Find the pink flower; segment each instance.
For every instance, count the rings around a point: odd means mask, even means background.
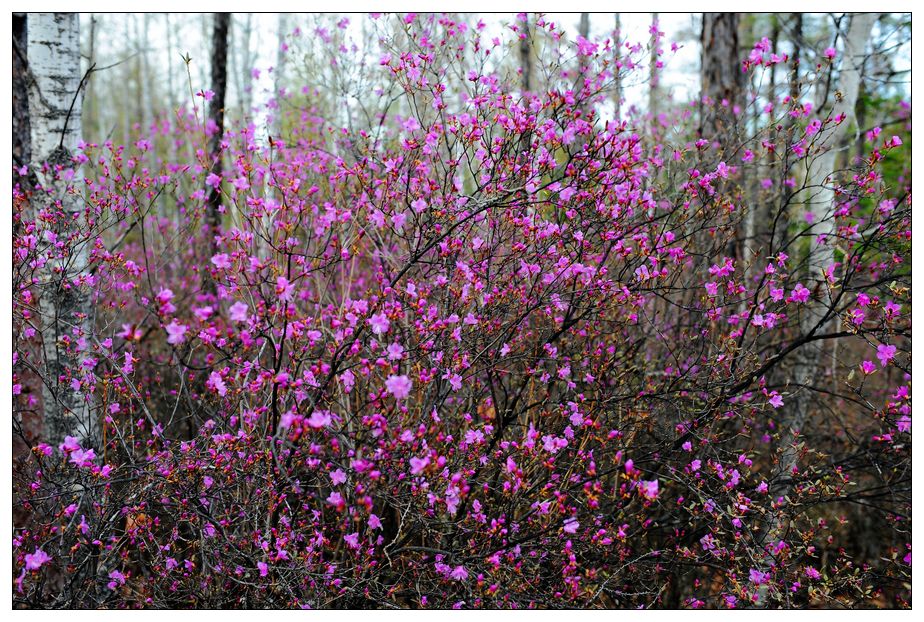
[[[232,264],[229,257],[226,253],[215,254],[211,259],[211,263],[217,268],[220,269],[226,269],[230,268]]]
[[[390,323],[385,313],[379,313],[373,315],[368,321],[372,328],[372,332],[377,335],[383,335],[389,331]]]
[[[50,556],[39,548],[37,548],[34,553],[28,554],[25,555],[25,568],[30,571],[37,570],[43,565],[52,559]]]
[[[886,315],[888,319],[893,319],[900,315],[901,306],[897,304],[893,301],[890,300],[886,302],[884,310]]]
[[[63,443],[58,446],[60,450],[65,453],[69,453],[81,449],[78,441],[75,437],[71,436],[66,436]]]
[[[342,496],[339,492],[333,492],[325,499],[329,504],[335,506],[338,510],[342,510],[345,506],[345,502]]]
[[[123,585],[126,579],[124,574],[117,570],[113,570],[108,575],[111,580],[106,586],[111,590],[115,590],[119,585]]]
[[[430,461],[429,455],[422,458],[412,457],[410,459],[411,472],[410,470],[411,475],[418,475],[429,465]]]
[[[653,480],[649,481],[639,481],[639,489],[642,496],[649,500],[655,500],[659,494],[659,480]]]
[[[210,388],[215,391],[221,396],[225,396],[227,393],[227,387],[221,375],[218,372],[212,371],[206,384]]]
[[[891,359],[895,356],[897,348],[893,345],[880,344],[877,348],[877,357],[880,361],[882,366],[886,366]]]
[[[810,579],[815,580],[819,579],[821,575],[818,570],[813,567],[808,566],[805,570],[805,575]]]
[[[247,304],[239,301],[233,304],[229,309],[229,316],[232,321],[239,322],[246,322],[248,318],[248,312],[249,308]]]
[[[390,360],[399,360],[403,357],[404,349],[402,345],[398,343],[393,343],[388,346],[387,351],[389,361]]]
[[[175,319],[165,327],[168,334],[167,343],[173,345],[177,345],[183,342],[188,328],[186,325],[179,324]]]
[[[344,540],[350,548],[355,549],[360,548],[359,537],[358,531],[344,536]]]
[[[170,302],[174,296],[173,292],[169,289],[161,289],[155,298],[162,306]]]
[[[459,581],[465,581],[468,577],[468,572],[464,567],[460,565],[453,569],[450,574],[450,578]]]
[[[580,524],[576,519],[572,517],[565,520],[562,528],[563,532],[568,534],[572,534],[576,533],[579,528]]]
[[[332,421],[331,413],[328,411],[313,411],[307,422],[308,425],[313,428],[318,429],[326,427],[330,425]]]
[[[338,485],[344,483],[347,479],[346,475],[342,469],[338,469],[330,473],[331,480],[334,485]]]
[[[781,408],[784,404],[783,400],[780,394],[775,391],[772,392],[769,400],[768,401],[771,406],[775,409]]]
[[[267,577],[269,568],[267,563],[261,561],[257,563],[258,570],[261,577]]]
[[[279,276],[276,282],[275,293],[282,301],[291,301],[293,296],[294,289],[294,285],[289,282],[287,278]]]
[[[407,398],[412,387],[412,381],[405,375],[398,376],[390,375],[386,380],[386,388],[388,392],[392,394],[395,398],[399,400]]]
[[[94,449],[83,450],[82,448],[71,452],[70,462],[81,468],[88,468],[93,465],[93,461],[96,457]]]
[[[374,530],[382,528],[382,524],[380,519],[375,514],[371,514],[368,520],[368,524],[369,528]]]
[[[910,432],[911,425],[911,421],[910,417],[905,413],[896,423],[898,431],[901,432]]]
[[[808,300],[811,292],[800,283],[798,283],[793,291],[790,299],[797,302],[804,303]]]
[[[864,374],[868,375],[872,373],[877,369],[874,363],[868,360],[864,360],[860,365],[861,369]]]
[[[824,52],[824,56],[830,60],[832,60],[836,57],[837,53],[835,48],[831,47],[827,47]]]
[[[750,569],[750,581],[756,585],[761,585],[768,582],[769,578],[769,574],[760,571],[755,569]]]

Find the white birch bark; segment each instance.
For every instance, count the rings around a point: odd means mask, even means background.
[[[836,147],[840,144],[852,121],[858,93],[865,48],[877,16],[873,14],[857,14],[852,17],[845,41],[839,87],[840,97],[836,97],[829,117],[846,116],[841,123],[826,130],[822,140],[822,154],[809,161],[806,174],[808,191],[815,193],[806,207],[812,218],[811,243],[807,264],[820,285],[817,290],[822,300],[811,302],[803,312],[800,322],[800,331],[803,335],[824,333],[832,325],[833,315],[825,319],[833,293],[825,273],[834,262],[835,250],[832,238],[836,231],[834,215],[835,197],[832,183],[828,178],[835,170]],[[790,400],[790,415],[784,420],[782,446],[781,468],[786,475],[795,465],[797,452],[792,442],[807,420],[810,392],[802,388]],[[818,371],[821,348],[807,345],[800,350],[793,373],[793,379],[797,386],[810,386]]]
[[[65,338],[73,344],[91,332],[91,289],[85,282],[89,260],[89,246],[78,232],[83,223],[83,200],[79,193],[79,172],[69,181],[54,171],[68,169],[81,137],[80,59],[79,18],[75,13],[44,13],[28,15],[28,59],[33,78],[29,95],[31,119],[32,165],[41,186],[32,197],[36,210],[57,215],[53,226],[59,239],[65,240],[66,251],[60,257],[52,246],[48,250],[50,258],[43,271],[40,304],[45,375],[43,389],[45,441],[55,446],[71,435],[87,442],[94,438],[89,404],[83,394],[62,377],[77,375],[81,362],[64,345]]]
[[[841,95],[836,98],[829,116],[833,118],[845,114],[843,122],[824,131],[820,141],[824,151],[808,163],[807,190],[815,193],[806,207],[813,217],[808,265],[820,287],[814,288],[822,299],[809,301],[800,318],[800,335],[823,334],[832,327],[834,316],[827,314],[834,295],[825,273],[834,262],[833,240],[823,240],[823,236],[830,238],[837,231],[834,217],[835,197],[829,176],[834,172],[836,149],[851,124],[859,88],[864,52],[877,14],[858,14],[853,16],[845,39],[838,91]],[[801,444],[798,438],[808,419],[811,393],[808,387],[815,383],[820,367],[822,348],[814,344],[807,344],[797,351],[791,380],[798,389],[787,401],[780,425],[781,430],[779,470],[781,484],[770,491],[773,498],[786,497],[792,488],[793,469],[797,467]],[[758,540],[766,547],[785,537],[788,525],[785,519],[772,526],[769,522]],[[762,585],[757,606],[766,605],[767,588]]]

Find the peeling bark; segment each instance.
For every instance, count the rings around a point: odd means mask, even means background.
[[[29,91],[32,157],[31,169],[36,173],[38,186],[33,196],[33,206],[50,221],[60,239],[74,238],[67,246],[70,250],[64,257],[50,259],[43,272],[40,302],[45,370],[43,390],[45,441],[56,446],[68,435],[91,443],[96,433],[87,399],[70,381],[79,374],[80,362],[74,355],[75,346],[66,347],[65,342],[76,343],[91,332],[92,316],[91,286],[88,282],[89,246],[82,236],[83,206],[77,174],[69,182],[57,173],[73,167],[72,159],[81,138],[81,122],[79,16],[72,13],[44,13],[28,15],[27,40],[29,68],[33,77]]]

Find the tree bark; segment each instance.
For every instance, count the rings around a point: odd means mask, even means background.
[[[779,182],[781,186],[781,199],[779,207],[779,218],[771,242],[774,249],[782,248],[788,243],[789,229],[791,220],[790,215],[791,208],[790,204],[794,190],[783,183],[790,172],[791,166],[791,151],[783,148],[783,159]],[[791,41],[793,48],[791,59],[792,70],[789,75],[789,87],[790,107],[799,100],[801,89],[799,65],[800,61],[802,36],[803,18],[801,13],[796,13],[792,15],[791,34]],[[782,137],[786,144],[792,144],[796,125],[795,117],[791,115],[786,115]]]
[[[223,136],[226,89],[227,85],[227,65],[228,39],[231,13],[215,13],[214,18],[211,55],[211,89],[214,93],[208,107],[208,117],[215,126],[209,140],[208,151],[211,162],[211,173],[221,176],[222,168],[221,141]],[[213,237],[221,231],[221,214],[219,210],[221,199],[219,187],[210,186],[208,190],[207,221],[212,234],[211,241],[214,252],[218,251]],[[206,279],[207,286],[214,294],[214,284],[210,279]]]
[[[83,202],[79,192],[79,172],[68,182],[62,173],[73,166],[72,158],[81,138],[80,54],[79,17],[73,13],[29,14],[27,28],[27,55],[31,75],[29,101],[31,129],[32,169],[37,175],[37,189],[33,196],[33,206],[53,217],[53,226],[59,239],[69,240],[67,255],[50,259],[44,270],[40,304],[45,369],[43,391],[45,441],[56,446],[69,436],[93,443],[95,432],[88,400],[70,381],[79,377],[78,343],[91,332],[92,314],[90,287],[88,283],[89,245],[81,230],[83,222]]]
[[[659,39],[657,35],[659,27],[659,20],[658,13],[651,13],[651,29],[649,48],[650,46],[649,87],[649,110],[652,120],[652,124],[654,124],[660,111],[659,106],[660,93],[659,92],[660,71],[658,67],[658,51]]]
[[[739,58],[739,15],[735,13],[704,13],[701,38],[701,95],[702,101],[699,133],[704,139],[723,143],[733,136],[737,122],[734,112],[736,106],[740,107],[742,94],[745,86]]]
[[[529,14],[527,14],[522,27],[523,31],[519,41],[519,47],[521,74],[521,87],[523,92],[530,92],[533,90],[532,77],[532,35]]]
[[[857,14],[852,18],[845,40],[839,91],[843,96],[836,99],[828,116],[833,118],[844,113],[845,119],[840,124],[825,130],[822,146],[825,151],[808,163],[806,191],[815,193],[807,206],[813,222],[809,237],[811,244],[807,263],[820,284],[819,294],[823,299],[831,292],[825,272],[834,262],[834,247],[829,238],[836,233],[836,224],[833,216],[835,194],[829,178],[834,171],[836,156],[835,147],[840,144],[853,120],[860,82],[864,51],[873,25],[878,17],[874,14]],[[793,380],[800,389],[791,399],[789,414],[784,421],[780,467],[782,473],[789,473],[796,464],[795,440],[807,420],[810,392],[804,388],[812,384],[817,374],[821,348],[815,347],[801,349],[793,373]],[[829,313],[829,301],[816,301],[804,310],[800,323],[801,334],[826,332],[834,315]]]
[[[282,117],[281,94],[285,86],[286,54],[283,50],[287,33],[289,28],[288,23],[288,15],[280,12],[278,20],[278,32],[277,55],[276,61],[273,72],[274,76],[273,97],[275,104],[275,110],[273,116],[271,135],[275,137],[279,137],[282,130]]]
[[[619,13],[615,13],[614,50],[615,50],[614,66],[614,80],[615,84],[614,103],[614,119],[619,120],[621,113],[621,106],[623,97],[622,76],[621,70],[615,64],[620,59],[622,34],[621,31],[621,18]]]
[[[853,118],[860,82],[864,51],[877,16],[873,14],[857,14],[852,19],[845,39],[839,89],[842,97],[837,98],[827,116],[833,118],[844,113],[845,119],[839,125],[823,130],[826,134],[821,140],[821,147],[826,150],[808,164],[806,191],[815,193],[807,207],[813,217],[813,229],[809,232],[810,248],[807,262],[820,286],[813,288],[822,300],[811,300],[803,311],[800,320],[801,335],[821,334],[828,331],[836,316],[830,312],[833,296],[825,271],[834,263],[834,244],[828,238],[836,234],[834,215],[835,195],[829,178],[834,171],[836,153],[835,149],[846,134]],[[796,354],[791,378],[796,391],[787,401],[780,421],[781,437],[778,445],[780,453],[778,473],[781,482],[773,491],[773,497],[784,497],[789,494],[797,467],[800,450],[799,437],[809,417],[809,408],[812,395],[811,387],[817,383],[822,353],[821,345],[802,345]],[[788,520],[780,519],[774,527],[769,525],[761,536],[762,544],[776,542],[784,537]]]
[[[14,13],[12,26],[13,48],[12,71],[12,112],[13,116],[12,135],[12,152],[14,165],[19,168],[30,163],[31,159],[31,146],[28,92],[27,29],[27,16],[22,13]],[[22,181],[22,177],[14,170],[13,183],[18,183]]]

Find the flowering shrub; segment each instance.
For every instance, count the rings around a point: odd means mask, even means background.
[[[17,417],[40,411],[42,320],[36,310],[44,266],[88,245],[91,269],[66,285],[94,292],[92,327],[61,337],[76,366],[64,381],[87,398],[96,432],[51,445],[13,425],[30,451],[14,470],[14,498],[19,510],[14,537],[14,604],[38,607],[700,607],[910,604],[910,185],[883,178],[881,162],[903,148],[897,136],[870,136],[864,160],[836,178],[832,234],[815,238],[811,223],[786,216],[812,189],[799,189],[794,166],[816,158],[837,118],[817,118],[793,98],[761,117],[764,129],[713,140],[695,136],[687,109],[665,126],[636,115],[609,122],[599,117],[617,69],[612,42],[570,44],[551,24],[538,23],[561,50],[563,66],[581,54],[583,76],[565,75],[543,92],[521,93],[512,78],[489,63],[500,51],[478,25],[413,15],[404,23],[406,49],[387,49],[368,79],[386,85],[378,93],[401,103],[367,125],[337,126],[300,94],[286,99],[283,136],[261,141],[253,124],[224,131],[222,175],[211,174],[202,119],[194,111],[162,119],[132,145],[89,144],[56,172],[86,199],[79,225],[60,236],[62,213],[32,206],[41,188],[14,188],[14,400]],[[762,203],[783,229],[748,256],[738,238],[743,214]],[[791,381],[800,351],[836,345],[812,387]],[[794,437],[782,427],[788,407],[809,394],[811,419]],[[746,184],[772,156],[790,163],[748,198]],[[876,549],[862,552],[851,544],[856,519],[880,529]],[[209,189],[221,191],[222,229],[212,233],[205,216]],[[745,62],[748,72],[783,61],[756,47]],[[811,254],[818,245],[835,249],[820,281]],[[806,315],[819,307],[824,321],[805,330]],[[171,142],[177,159],[165,159],[157,147]],[[833,59],[820,57],[817,74],[826,77]]]

